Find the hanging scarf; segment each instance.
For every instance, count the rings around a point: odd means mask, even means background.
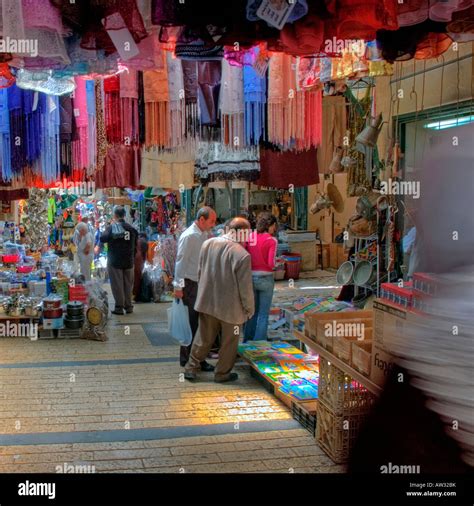
[[[221,78],[221,65],[220,61],[201,61],[197,63],[198,72],[198,99],[201,125],[213,127],[217,126],[218,120],[218,106]]]
[[[103,81],[99,79],[95,79],[95,93],[96,115],[96,135],[97,157],[97,171],[101,172],[104,168],[107,151],[107,143],[103,104]]]
[[[60,145],[61,161],[60,163],[61,177],[66,177],[70,176],[72,169],[72,137],[74,125],[73,106],[72,97],[68,95],[59,96],[60,116]]]
[[[74,171],[77,171],[77,180],[84,180],[84,170],[88,167],[89,161],[88,138],[89,133],[88,128],[89,121],[87,107],[86,80],[80,77],[75,77],[76,87],[73,98],[73,103],[77,137],[73,142],[73,167]]]
[[[0,155],[2,175],[2,180],[6,182],[11,181],[13,174],[12,175],[11,156],[10,133],[10,122],[8,104],[8,93],[6,89],[0,89]]]
[[[117,143],[124,142],[124,137],[122,134],[122,130],[120,100],[120,87],[118,74],[107,78],[103,80],[104,98],[104,116],[106,128],[107,141],[110,143]]]
[[[173,56],[171,52],[167,52],[168,82],[169,95],[170,113],[170,146],[174,147],[182,145],[185,141],[186,127],[186,115],[184,91],[184,78],[182,65],[180,60]]]
[[[40,101],[43,129],[41,137],[41,172],[44,183],[49,184],[57,181],[60,176],[60,117],[59,98],[56,96],[40,94]]]
[[[23,141],[26,139],[26,131],[23,113],[23,91],[15,85],[14,85],[8,89],[8,103],[10,127],[10,131],[11,135],[10,139],[11,143],[11,160],[12,170],[14,174],[19,174],[26,165],[26,149],[27,143]]]
[[[170,117],[169,112],[169,95],[167,66],[165,64],[163,69],[158,70],[144,71],[144,87],[146,135],[145,143],[146,147],[158,146],[163,147],[167,146],[169,142],[169,134],[170,128],[169,121]]]
[[[231,64],[226,59],[222,59],[222,82],[220,100],[221,123],[222,127],[222,142],[237,148],[244,144],[244,111],[243,72],[242,68]]]
[[[255,47],[245,53],[243,73],[245,110],[245,136],[246,144],[257,145],[264,133],[265,125],[266,82],[266,79],[261,77],[254,69],[252,65],[260,51],[260,47]]]
[[[139,129],[138,106],[138,72],[130,69],[129,70],[121,73],[119,78],[120,90],[119,94],[120,98],[121,117],[121,121],[124,138],[126,143],[135,144],[139,142]]]
[[[95,91],[95,84],[93,80],[86,80],[86,87],[87,110],[88,116],[88,144],[89,160],[87,176],[92,176],[97,164],[97,155],[96,132],[96,114]]]
[[[197,84],[198,80],[197,73],[197,62],[188,60],[180,60],[182,65],[185,97],[186,119],[186,132],[192,137],[196,137],[199,131],[199,115],[197,103],[198,98]]]

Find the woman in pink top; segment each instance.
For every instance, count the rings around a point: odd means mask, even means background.
[[[244,330],[244,342],[251,340],[267,340],[267,332],[268,322],[274,288],[274,279],[273,270],[275,266],[275,259],[277,247],[277,241],[273,236],[277,228],[277,218],[266,211],[257,216],[256,231],[251,233],[249,242],[247,244],[247,249],[251,256],[253,287],[255,299],[255,311],[254,315],[246,324]]]

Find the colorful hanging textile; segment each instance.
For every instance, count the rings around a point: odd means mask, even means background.
[[[182,65],[180,60],[174,56],[171,52],[167,52],[168,81],[169,97],[170,123],[170,141],[169,146],[174,147],[182,145],[185,141],[186,129],[186,109],[184,91],[184,78]]]
[[[260,52],[260,47],[255,47],[245,53],[244,60],[243,74],[244,90],[245,114],[245,140],[247,145],[257,145],[264,133],[265,125],[266,85],[266,79],[257,73],[253,66],[256,59]]]
[[[87,110],[87,103],[86,80],[81,77],[75,77],[76,87],[73,98],[73,113],[75,118],[76,132],[75,139],[72,144],[73,176],[73,180],[84,180],[85,169],[89,166],[89,134],[88,130],[89,120]]]
[[[181,148],[170,150],[162,150],[155,148],[142,150],[142,168],[140,182],[141,186],[150,186],[177,190],[181,188],[189,189],[193,187],[196,154],[194,148],[190,149],[190,145]]]
[[[59,97],[50,95],[40,94],[40,103],[42,111],[42,124],[43,128],[41,136],[41,166],[42,178],[45,184],[55,183],[60,178],[60,118]]]
[[[104,170],[107,150],[107,142],[105,121],[104,117],[103,98],[103,80],[95,79],[96,119],[96,134],[97,156],[97,165],[96,169],[99,173]]]
[[[448,23],[452,21],[456,13],[468,9],[474,5],[473,0],[412,0],[408,2],[396,3],[398,22],[400,26],[412,26],[423,22],[428,19],[435,21]]]
[[[139,52],[139,54],[123,62],[124,65],[129,69],[141,70],[163,68],[163,48],[158,37],[158,30],[156,27],[148,31],[149,35],[145,38],[137,45]]]
[[[347,126],[346,104],[345,97],[341,96],[330,96],[322,98],[322,123],[324,127],[322,131],[322,141],[317,153],[319,173],[330,174],[329,166],[333,157],[335,150],[343,147],[343,138],[346,134]]]
[[[291,151],[281,151],[275,146],[266,143],[260,147],[260,161],[261,173],[260,177],[254,184],[270,187],[288,189],[289,185],[294,185],[294,187],[303,187],[319,183],[319,177],[317,159],[317,150],[314,148],[304,151],[299,152]]]
[[[95,183],[97,188],[108,188],[115,187],[122,188],[131,187],[133,188],[139,186],[140,182],[141,158],[140,148],[137,146],[127,146],[123,144],[113,144],[108,147],[106,157],[104,170],[97,171]]]
[[[87,80],[86,83],[87,112],[88,116],[88,145],[89,161],[87,169],[87,176],[89,177],[93,175],[97,165],[97,161],[96,122],[95,83],[93,80]]]
[[[221,130],[221,139],[223,143],[237,148],[244,145],[245,141],[244,134],[244,107],[243,84],[243,68],[230,64],[226,59],[222,59],[222,80],[220,98]]]
[[[139,128],[138,105],[138,72],[132,69],[119,73],[119,88],[121,116],[121,121],[123,136],[123,142],[130,144],[133,143],[135,144],[139,142]]]
[[[218,126],[218,107],[221,82],[222,70],[220,61],[209,61],[201,62],[197,62],[198,92],[198,98],[200,114],[200,121],[202,126]]]
[[[257,179],[260,173],[259,154],[258,148],[253,146],[239,149],[234,149],[225,145],[220,142],[209,141],[201,141],[199,145],[196,157],[196,171],[199,178],[208,182],[228,180],[236,180],[253,181]]]
[[[8,97],[8,103],[10,127],[11,155],[11,165],[13,175],[19,174],[26,165],[26,142],[21,142],[22,139],[26,139],[26,132],[25,123],[23,117],[23,90],[14,85],[7,89]]]
[[[0,156],[2,176],[2,180],[6,182],[11,181],[13,174],[12,175],[11,157],[10,122],[8,104],[8,93],[6,89],[0,89]]]
[[[119,143],[124,142],[124,138],[121,127],[122,127],[120,104],[120,84],[118,75],[114,75],[103,80],[104,100],[104,116],[106,128],[107,141],[110,143]]]
[[[40,158],[41,154],[42,144],[41,140],[44,133],[44,125],[42,125],[42,115],[46,115],[46,110],[44,110],[47,105],[42,103],[46,95],[31,91],[25,90],[23,93],[23,106],[24,118],[26,126],[26,139],[22,139],[22,142],[26,142],[26,163],[31,166]]]
[[[157,146],[164,147],[168,145],[170,132],[169,117],[169,99],[168,76],[166,61],[166,56],[164,54],[164,64],[163,69],[144,71],[143,75],[144,87],[145,115],[145,130],[146,134],[145,147]]]
[[[183,75],[186,116],[186,131],[188,136],[195,137],[199,134],[199,127],[198,94],[197,62],[189,60],[181,60]]]
[[[74,121],[72,97],[67,95],[59,97],[60,117],[60,165],[61,177],[66,177],[70,176],[72,169],[72,139],[74,128]]]

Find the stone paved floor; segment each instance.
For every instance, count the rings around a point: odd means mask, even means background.
[[[335,465],[316,444],[314,439],[292,419],[290,411],[250,376],[248,367],[242,364],[235,366],[241,377],[235,384],[214,384],[212,374],[202,373],[199,383],[185,383],[177,358],[178,346],[171,345],[152,345],[141,324],[154,323],[159,331],[166,332],[166,304],[137,304],[133,315],[111,318],[109,325],[109,339],[106,343],[80,340],[0,338],[0,472],[58,472],[59,467],[81,471],[88,469],[97,472],[305,472],[343,472],[343,467]],[[318,278],[299,282],[296,286],[330,286],[335,278],[324,273]],[[282,282],[276,291],[280,296],[286,289]],[[319,288],[315,294],[333,293]],[[303,296],[314,292],[300,290]]]

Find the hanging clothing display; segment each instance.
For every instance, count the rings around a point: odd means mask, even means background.
[[[10,123],[8,104],[8,93],[6,89],[0,89],[0,157],[2,176],[2,181],[7,182],[11,181],[13,175],[12,173],[11,156]]]
[[[196,173],[199,179],[210,182],[217,181],[237,180],[250,181],[254,181],[260,176],[259,151],[257,147],[249,147],[238,149],[234,149],[219,142],[200,142],[199,145],[196,158]]]
[[[260,52],[260,47],[255,47],[245,53],[244,60],[243,74],[244,90],[245,114],[245,140],[247,145],[257,145],[264,133],[266,117],[265,109],[267,88],[266,79],[257,73],[253,65]]]
[[[143,186],[150,186],[163,188],[176,189],[182,188],[191,189],[194,183],[195,157],[195,150],[187,147],[170,150],[161,150],[154,148],[142,151],[142,163],[140,183]]]
[[[231,64],[226,59],[222,59],[222,79],[220,99],[221,129],[221,139],[224,144],[238,147],[244,144],[244,113],[243,72],[242,68]]]
[[[311,149],[299,152],[293,151],[280,151],[276,146],[266,143],[260,147],[260,163],[261,173],[260,177],[254,184],[275,188],[288,189],[290,184],[296,187],[308,186],[319,183],[319,178],[316,147]]]
[[[72,144],[73,174],[74,180],[84,180],[84,175],[89,163],[89,131],[88,133],[89,120],[87,110],[87,103],[86,80],[81,77],[75,77],[76,87],[73,98],[73,111],[75,119],[76,130],[76,134]]]
[[[317,154],[318,165],[320,174],[330,174],[329,167],[334,153],[337,148],[343,148],[343,138],[346,134],[347,126],[346,103],[344,96],[334,96],[332,97],[324,97],[322,101],[322,123],[325,127],[322,132],[322,142]]]
[[[200,114],[200,120],[201,126],[218,126],[218,111],[219,95],[221,83],[221,61],[209,61],[207,62],[197,62],[198,90],[198,98]]]
[[[440,22],[448,22],[452,21],[455,14],[461,11],[468,9],[474,5],[473,0],[412,0],[409,2],[396,3],[397,11],[397,18],[400,26],[409,26],[421,23],[428,19]]]
[[[96,188],[108,188],[115,187],[119,188],[136,187],[140,185],[141,155],[139,147],[135,146],[127,146],[119,143],[108,146],[104,169],[96,173]]]
[[[170,123],[170,147],[178,146],[183,144],[185,140],[186,130],[186,113],[184,91],[184,78],[182,65],[180,60],[172,55],[171,52],[167,52],[168,81],[169,97]]]

